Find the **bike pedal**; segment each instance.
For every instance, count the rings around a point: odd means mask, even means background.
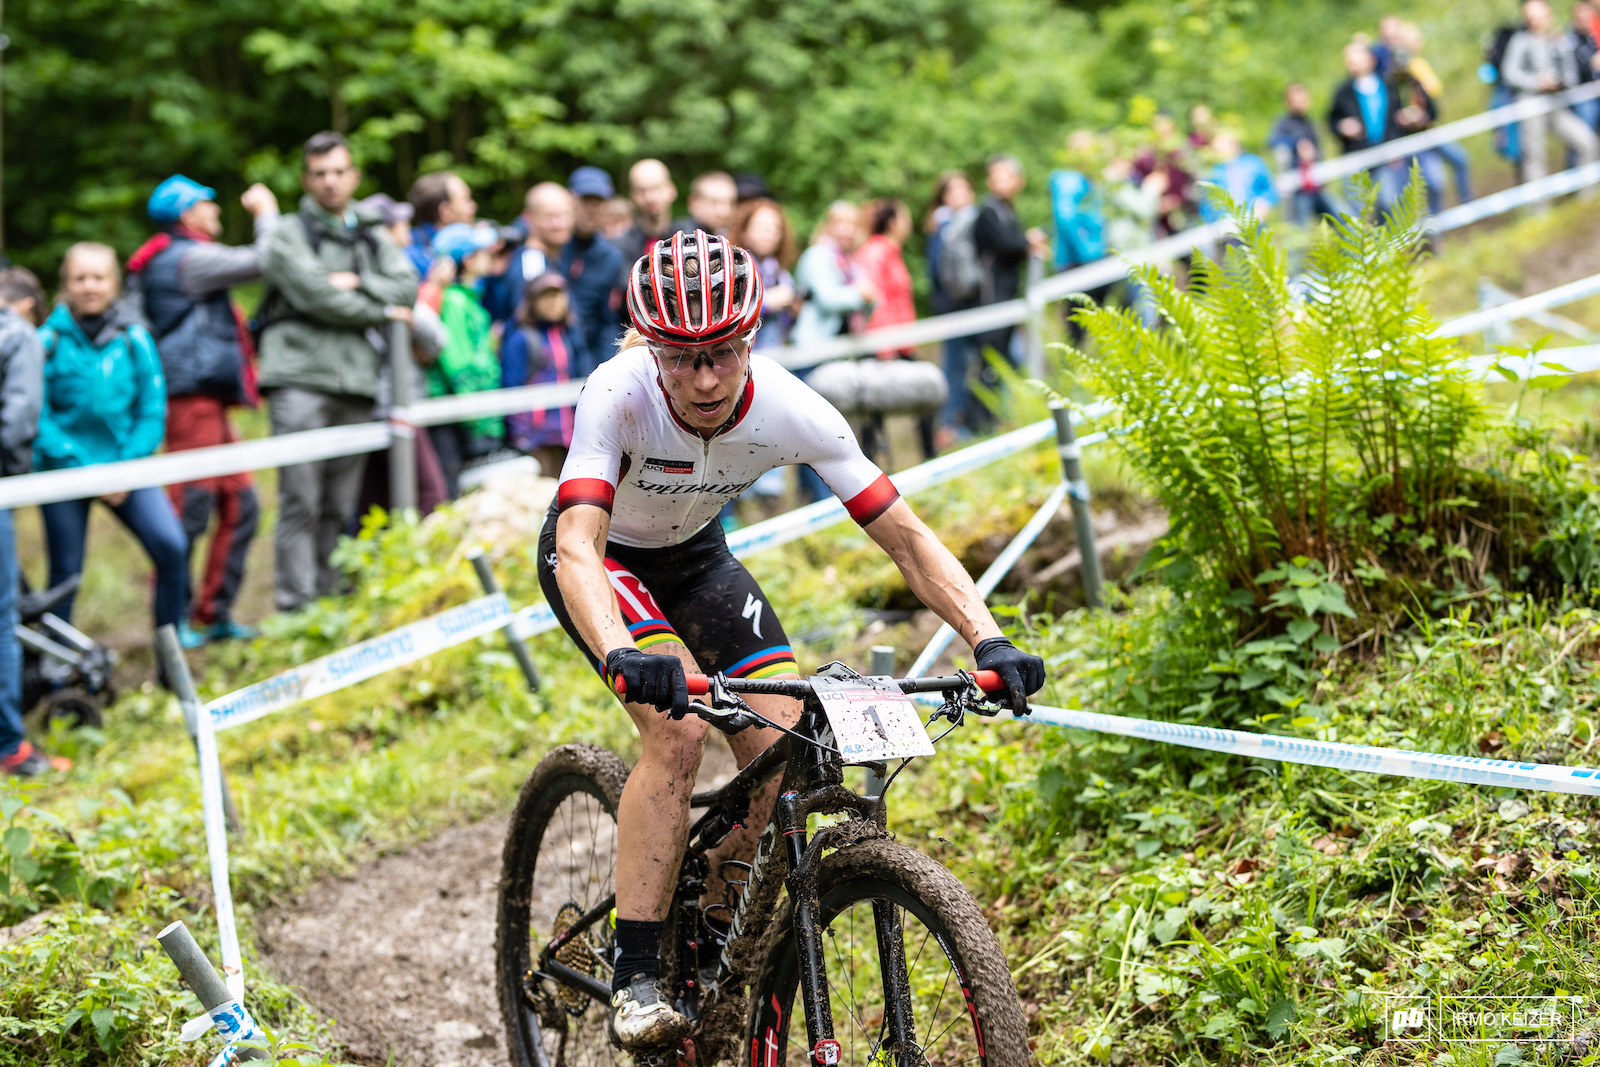
[[[692,1038],[685,1038],[680,1047],[649,1051],[634,1054],[635,1067],[693,1067],[697,1063],[695,1046]]]

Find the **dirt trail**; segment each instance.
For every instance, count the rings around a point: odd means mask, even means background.
[[[354,1062],[415,1067],[503,1067],[508,1061],[493,975],[496,891],[507,817],[497,817],[447,831],[422,844],[313,885],[291,903],[267,913],[257,925],[267,963],[281,980],[298,987],[316,1010],[337,1021],[335,1033]],[[720,736],[713,733],[697,785],[702,789],[726,781],[735,770],[731,753]]]

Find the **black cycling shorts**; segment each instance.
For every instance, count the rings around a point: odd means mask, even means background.
[[[788,638],[755,579],[730,552],[720,522],[713,520],[686,542],[669,548],[641,549],[608,542],[604,563],[621,615],[640,650],[672,641],[682,642],[704,672],[744,678],[761,678],[798,670]],[[603,658],[587,647],[565,606],[555,577],[557,511],[550,509],[538,542],[538,577],[545,596],[562,627],[598,672],[603,670]]]

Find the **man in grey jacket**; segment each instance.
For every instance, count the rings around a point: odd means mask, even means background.
[[[361,178],[343,136],[326,131],[310,138],[304,148],[303,197],[296,215],[279,224],[268,247],[264,268],[266,290],[258,320],[262,323],[259,387],[268,400],[272,433],[279,434],[371,421],[378,392],[380,357],[366,332],[394,320],[409,322],[419,283],[409,260],[383,230],[381,218],[353,207],[352,198]],[[275,600],[280,610],[293,610],[336,589],[337,577],[328,558],[351,518],[360,490],[365,456],[353,456],[283,467],[279,473],[279,514],[275,534]]]
[[[33,444],[42,404],[44,351],[36,330],[45,298],[36,277],[23,268],[0,269],[0,476],[26,475],[31,469]],[[23,723],[21,649],[15,637],[19,575],[15,549],[12,511],[0,509],[0,772],[17,776],[34,776],[49,770],[70,768],[70,761],[49,757],[26,740]]]
[[[1577,86],[1584,80],[1572,38],[1559,29],[1548,0],[1525,0],[1522,6],[1526,27],[1510,38],[1502,63],[1502,74],[1507,84],[1517,92],[1519,100],[1553,93]],[[1528,182],[1547,175],[1546,140],[1550,130],[1577,154],[1579,165],[1591,163],[1600,157],[1600,142],[1595,131],[1570,109],[1563,108],[1524,120],[1520,125],[1523,153],[1523,179]],[[1584,191],[1587,197],[1595,194],[1592,187]]]

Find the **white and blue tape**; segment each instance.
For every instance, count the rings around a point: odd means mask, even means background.
[[[1600,769],[1405,750],[1255,733],[1111,715],[1047,706],[1035,706],[1028,719],[1060,727],[1121,735],[1195,748],[1296,764],[1502,788],[1515,788],[1600,796]]]
[[[324,695],[424,658],[438,651],[505,627],[514,616],[503,592],[480,598],[294,668],[211,701],[204,710],[216,730],[238,726],[313,697]]]

